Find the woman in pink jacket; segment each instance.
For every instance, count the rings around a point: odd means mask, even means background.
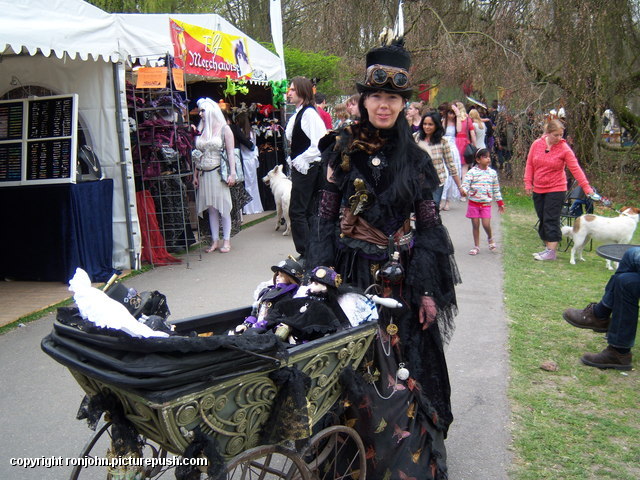
[[[545,250],[534,254],[535,260],[555,260],[557,247],[562,237],[561,233],[560,218],[567,188],[567,179],[565,171],[565,166],[569,168],[573,176],[586,194],[595,198],[596,194],[590,185],[574,153],[563,138],[564,126],[559,120],[552,120],[545,126],[545,133],[538,139],[533,142],[528,154],[524,178],[524,182],[527,193],[533,192],[533,202],[539,221],[538,231],[540,237],[546,245]]]

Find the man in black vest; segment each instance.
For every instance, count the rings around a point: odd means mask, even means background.
[[[310,80],[304,77],[295,77],[291,80],[287,96],[288,101],[296,106],[296,112],[289,121],[286,128],[286,135],[290,148],[292,190],[289,211],[292,236],[296,250],[304,261],[309,229],[309,219],[311,215],[313,195],[317,181],[321,171],[320,162],[320,152],[318,148],[318,141],[326,134],[326,127],[313,105],[313,86]]]

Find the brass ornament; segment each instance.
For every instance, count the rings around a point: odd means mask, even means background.
[[[393,336],[397,334],[398,330],[398,328],[396,324],[390,323],[386,328],[386,332],[391,336]]]

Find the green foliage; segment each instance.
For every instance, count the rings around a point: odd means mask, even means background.
[[[317,81],[317,90],[329,96],[339,95],[341,92],[337,86],[340,69],[341,58],[337,56],[324,53],[305,52],[295,48],[285,47],[285,63],[288,77],[292,78],[296,76],[304,76],[311,79],[316,77]]]
[[[530,197],[515,188],[503,188],[507,209],[502,222],[505,250],[503,262],[505,274],[504,283],[505,304],[510,324],[509,342],[511,370],[509,393],[512,411],[512,428],[514,459],[511,478],[515,480],[552,479],[576,480],[595,479],[639,479],[638,459],[640,455],[640,427],[637,394],[640,384],[638,373],[638,355],[634,359],[635,372],[603,371],[582,365],[579,359],[584,352],[599,352],[607,345],[603,335],[572,327],[561,318],[565,308],[583,308],[589,302],[599,300],[611,272],[605,268],[605,261],[593,251],[583,253],[586,261],[569,265],[569,253],[560,251],[558,262],[540,262],[533,260],[531,253],[543,248],[534,228],[536,218]],[[558,372],[549,372],[541,369],[539,365],[548,360],[558,363]],[[596,213],[607,216],[612,213],[601,208]],[[636,232],[633,242],[640,243],[640,232]]]
[[[290,79],[296,76],[303,76],[311,79],[314,78],[318,79],[317,90],[329,96],[341,95],[343,93],[339,86],[339,82],[341,74],[341,66],[343,59],[338,56],[329,54],[322,52],[317,53],[304,51],[298,49],[285,46],[284,51],[287,76]],[[276,53],[273,44],[268,42],[262,42],[260,44],[272,52]]]

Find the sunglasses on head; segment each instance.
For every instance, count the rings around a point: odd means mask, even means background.
[[[366,75],[365,84],[372,86],[383,86],[388,83],[391,83],[395,88],[402,89],[409,87],[409,79],[406,70],[394,67],[375,64],[368,67]]]

